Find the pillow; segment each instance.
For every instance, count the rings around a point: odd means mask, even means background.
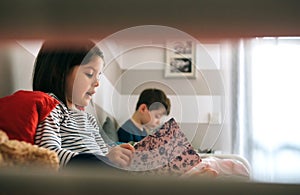
[[[103,125],[103,129],[106,134],[112,141],[117,142],[118,142],[118,137],[117,133],[116,128],[111,118],[110,117],[106,117],[106,119]]]
[[[20,90],[11,95],[1,98],[0,99],[0,129],[4,130],[10,139],[15,139],[20,141],[24,141],[29,143],[34,144],[34,139],[37,127],[40,122],[45,119],[52,110],[59,102],[55,99],[47,94],[39,91],[28,91]]]
[[[23,141],[13,140],[9,140],[5,132],[0,130],[0,157],[1,155],[0,166],[2,168],[42,168],[43,170],[48,169],[52,171],[59,171],[59,161],[57,153],[46,148],[38,147],[29,143]]]

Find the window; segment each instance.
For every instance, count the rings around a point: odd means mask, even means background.
[[[249,85],[247,85],[251,94],[251,100],[246,102],[251,110],[251,129],[244,129],[251,131],[251,147],[247,150],[250,150],[253,179],[257,181],[269,182],[292,183],[300,183],[300,171],[299,167],[300,163],[300,38],[295,37],[291,38],[257,38],[251,42],[250,56],[250,69],[251,73]],[[243,146],[247,148],[247,144]]]

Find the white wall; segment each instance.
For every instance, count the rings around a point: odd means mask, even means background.
[[[0,44],[1,57],[0,68],[4,71],[0,74],[4,74],[0,78],[0,82],[3,87],[1,87],[1,97],[8,95],[16,91],[21,89],[26,90],[32,90],[32,74],[35,57],[30,51],[25,48],[17,42],[13,41],[5,44]]]

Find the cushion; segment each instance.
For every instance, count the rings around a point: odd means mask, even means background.
[[[0,167],[3,168],[17,168],[41,168],[44,170],[48,169],[52,171],[59,171],[59,160],[56,152],[49,150],[49,149],[30,144],[23,141],[13,140],[9,140],[5,132],[0,130],[0,140],[2,140],[0,143]]]
[[[116,128],[111,118],[110,117],[106,117],[106,119],[102,126],[104,131],[109,138],[114,142],[118,142],[118,137]]]
[[[52,110],[59,102],[57,100],[45,93],[37,91],[28,91],[20,90],[11,95],[1,98],[0,99],[0,129],[4,130],[10,139],[15,139],[21,141],[25,141],[29,143],[34,144],[34,139],[37,127],[40,122],[45,119]]]

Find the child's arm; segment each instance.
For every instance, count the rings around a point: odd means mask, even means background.
[[[78,154],[78,153],[70,151],[71,150],[62,149],[61,146],[61,139],[60,128],[59,126],[60,122],[59,115],[57,109],[54,109],[45,119],[45,120],[40,123],[37,128],[35,138],[35,144],[41,147],[47,148],[57,153],[60,161],[60,166],[63,166],[67,164],[70,159],[74,156]]]

